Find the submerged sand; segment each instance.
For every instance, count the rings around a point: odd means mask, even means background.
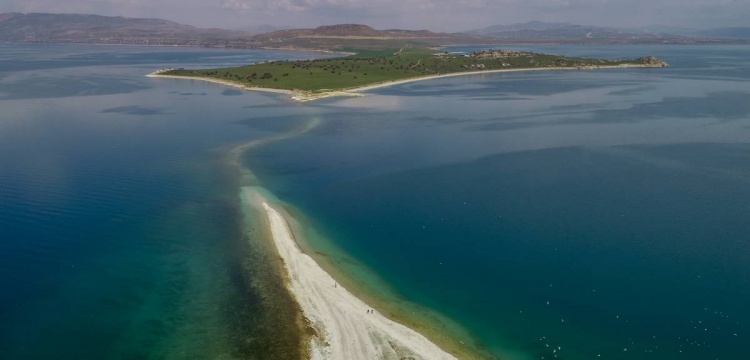
[[[457,358],[443,350],[419,333],[380,314],[339,284],[297,245],[286,219],[254,188],[246,187],[242,190],[242,199],[244,203],[261,207],[267,215],[272,239],[284,264],[288,276],[290,289],[297,300],[308,323],[316,332],[310,342],[311,357],[315,360],[366,360],[383,359],[390,360],[413,359],[436,360]]]

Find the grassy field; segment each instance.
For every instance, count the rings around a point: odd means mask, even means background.
[[[350,89],[378,83],[435,75],[465,72],[510,69],[558,68],[577,67],[632,65],[643,64],[643,59],[621,60],[586,59],[527,52],[510,52],[488,51],[469,54],[450,54],[426,48],[412,48],[410,49],[364,50],[347,49],[358,54],[346,57],[314,60],[265,62],[238,67],[194,70],[183,69],[171,70],[160,74],[166,75],[210,78],[233,82],[253,87],[320,92]]]

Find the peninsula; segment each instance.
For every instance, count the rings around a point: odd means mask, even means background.
[[[410,359],[415,360],[457,360],[458,358],[442,349],[418,332],[393,320],[377,312],[342,286],[318,265],[315,260],[300,249],[284,216],[267,202],[262,193],[252,187],[243,187],[241,196],[244,205],[261,208],[267,215],[272,239],[288,274],[289,286],[300,305],[311,333],[307,346],[311,360],[368,360],[373,359],[396,360]]]
[[[522,51],[494,50],[484,50],[471,53],[452,53],[426,48],[402,48],[391,50],[348,50],[356,54],[345,57],[313,60],[264,62],[238,67],[210,69],[163,69],[148,75],[154,77],[183,78],[205,80],[245,89],[288,93],[293,101],[303,102],[331,96],[359,96],[360,91],[406,82],[440,77],[492,72],[535,70],[557,70],[650,67],[668,67],[668,64],[652,56],[623,60],[579,58]]]

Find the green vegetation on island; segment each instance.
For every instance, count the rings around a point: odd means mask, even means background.
[[[409,49],[357,51],[357,54],[346,57],[312,60],[263,62],[239,67],[191,70],[187,69],[170,69],[158,72],[158,75],[203,78],[211,80],[227,82],[247,87],[285,90],[299,92],[320,93],[355,89],[372,85],[410,79],[460,73],[505,70],[542,69],[571,69],[625,67],[664,67],[669,65],[651,56],[627,60],[613,60],[578,58],[522,51],[484,50],[468,54],[447,52],[425,48],[412,48]]]

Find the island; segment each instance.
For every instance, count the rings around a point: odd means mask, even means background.
[[[470,53],[449,52],[416,47],[407,49],[379,50],[348,50],[355,54],[343,57],[311,60],[289,61],[266,61],[239,67],[208,69],[162,69],[147,75],[153,77],[180,78],[196,79],[215,82],[244,89],[288,93],[293,101],[302,102],[333,96],[360,96],[361,91],[400,83],[441,77],[493,72],[540,70],[557,70],[650,67],[668,67],[667,63],[653,56],[646,56],[634,59],[620,60],[581,58],[523,51],[503,50],[483,50]]]

